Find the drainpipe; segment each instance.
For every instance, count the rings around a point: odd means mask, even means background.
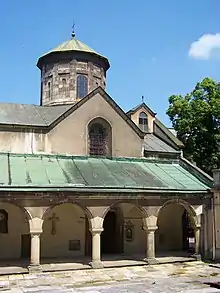
[[[212,237],[213,235],[212,240],[212,260],[215,260],[216,256],[216,239],[215,235],[216,231],[215,226],[215,213],[214,202],[214,198],[213,196],[211,200],[212,210],[212,228],[213,230]]]
[[[216,258],[216,224],[215,204],[214,200],[215,192],[215,191],[219,193],[220,189],[220,169],[214,169],[213,172],[213,189],[212,206],[212,213],[213,231],[213,260],[217,259]],[[219,204],[219,197],[217,203],[218,202]],[[218,198],[219,196],[219,195],[217,196]]]

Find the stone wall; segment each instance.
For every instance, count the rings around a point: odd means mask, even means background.
[[[77,76],[81,74],[85,75],[88,79],[88,93],[95,89],[96,87],[100,86],[105,90],[106,82],[106,73],[104,68],[99,64],[86,60],[79,60],[74,58],[67,60],[61,60],[54,63],[45,64],[42,68],[41,79],[41,83],[42,105],[49,105],[66,104],[73,103],[78,101],[77,92]]]

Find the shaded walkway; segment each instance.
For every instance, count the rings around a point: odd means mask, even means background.
[[[41,262],[41,267],[43,272],[67,271],[76,270],[83,270],[91,268],[89,264],[92,259],[85,257],[80,258],[62,259],[57,258],[55,259],[43,259]],[[104,268],[119,267],[139,266],[148,265],[144,260],[144,255],[134,255],[130,256],[120,255],[109,255],[103,256],[102,261]],[[28,261],[22,260],[5,260],[0,262],[0,275],[21,274],[25,274],[29,272],[28,268],[29,264]],[[158,256],[156,259],[158,264],[173,263],[180,262],[178,263],[184,262],[195,261],[195,257],[183,256],[177,256],[169,254],[169,255]]]

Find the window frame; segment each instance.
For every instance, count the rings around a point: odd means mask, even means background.
[[[139,115],[138,121],[139,127],[143,132],[148,132],[148,115],[144,112],[140,112]]]
[[[88,76],[84,74],[78,74],[77,77],[77,82],[76,80],[77,88],[76,90],[77,94],[77,98],[81,99],[85,97],[88,93]]]
[[[112,153],[112,129],[109,123],[104,119],[100,117],[94,119],[89,123],[88,128],[88,154],[89,156],[100,157],[111,157]]]

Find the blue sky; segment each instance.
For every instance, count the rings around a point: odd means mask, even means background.
[[[34,103],[38,105],[40,93],[40,73],[36,65],[39,56],[66,40],[70,38],[73,18],[76,24],[76,38],[84,42],[92,48],[109,58],[111,66],[107,78],[107,91],[124,110],[128,110],[141,102],[141,96],[144,95],[146,104],[158,113],[158,117],[168,125],[169,120],[165,113],[168,106],[168,97],[172,94],[183,94],[192,90],[196,82],[207,76],[220,80],[220,60],[218,52],[220,45],[220,25],[219,18],[220,0],[186,0],[182,1],[172,0],[144,0],[130,1],[122,0],[118,1],[98,0],[39,0],[35,1],[25,0],[1,0],[0,5],[1,46],[0,55],[0,79],[1,83],[0,102]]]

